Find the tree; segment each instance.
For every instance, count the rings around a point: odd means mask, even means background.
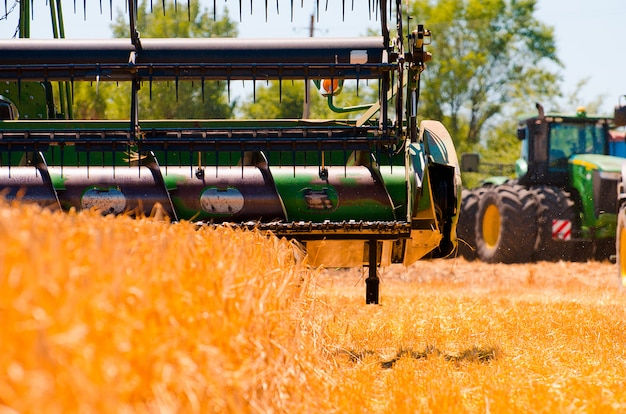
[[[242,117],[253,119],[294,119],[301,118],[303,113],[304,95],[304,85],[303,81],[294,81],[286,80],[281,83],[273,81],[266,85],[261,85],[257,87],[253,95],[248,97],[241,107]]]
[[[235,102],[229,102],[226,93],[227,82],[206,81],[203,88],[200,82],[180,81],[177,86],[175,82],[143,82],[139,94],[139,116],[143,119],[204,118],[230,118],[233,113]],[[153,11],[149,12],[150,6],[143,0],[138,7],[137,25],[141,38],[231,37],[237,37],[236,24],[230,20],[227,13],[214,21],[213,13],[205,9],[200,11],[199,2],[189,2],[190,10],[180,2],[176,5],[171,1],[166,2],[164,11],[161,2],[155,2]],[[75,103],[75,112],[78,117],[92,118],[99,117],[126,119],[130,114],[130,83],[118,84],[100,82],[97,95],[93,88],[86,92],[87,84],[78,85]],[[120,12],[111,27],[114,37],[129,37],[128,15]],[[104,101],[104,114],[101,104],[97,114],[90,103],[98,95],[98,102]]]
[[[441,120],[447,125],[460,152],[474,149],[481,141],[481,130],[500,115],[505,118],[512,116],[515,107],[529,108],[529,104],[547,97],[559,96],[559,75],[549,69],[548,65],[559,66],[552,28],[534,18],[533,13],[536,7],[536,0],[434,0],[427,2],[413,2],[413,14],[432,31],[432,43],[429,47],[433,57],[422,77],[420,111],[423,117]]]
[[[270,82],[266,85],[258,85],[254,93],[250,94],[241,107],[242,117],[255,119],[298,119],[303,117],[304,98],[305,92],[304,81],[300,80],[293,81],[285,80],[281,83],[277,81]],[[326,97],[323,96],[311,81],[309,88],[309,96],[307,101],[309,105],[309,118],[328,119],[326,118],[341,119],[357,116],[363,112],[332,112],[328,106]],[[371,102],[373,98],[368,98],[367,87],[361,85],[359,89],[359,96],[356,95],[356,89],[353,81],[346,81],[341,93],[333,98],[333,105],[340,107],[347,107],[360,104],[365,100]]]
[[[242,116],[254,119],[298,119],[303,117],[303,111],[305,90],[304,81],[300,80],[294,81],[284,79],[281,83],[273,80],[266,85],[260,84],[241,107]],[[359,94],[356,93],[356,80],[346,80],[342,88],[342,92],[333,98],[333,105],[339,108],[351,107],[375,102],[377,98],[372,86],[362,81],[359,85]],[[364,110],[351,112],[333,112],[329,107],[326,97],[322,96],[316,86],[311,81],[309,89],[309,118],[330,119],[346,119],[360,116]]]

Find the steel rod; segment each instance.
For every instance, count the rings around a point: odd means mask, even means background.
[[[380,280],[377,274],[378,254],[378,245],[377,240],[369,240],[368,243],[369,248],[368,261],[368,277],[366,280],[366,304],[379,304],[379,288]]]

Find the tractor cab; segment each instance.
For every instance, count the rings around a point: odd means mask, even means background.
[[[609,132],[610,118],[602,117],[588,117],[584,109],[579,108],[576,116],[569,116],[557,114],[545,114],[538,103],[539,115],[520,121],[517,136],[522,142],[522,150],[520,159],[516,163],[516,174],[524,185],[543,184],[549,184],[564,187],[569,186],[571,175],[569,166],[573,159],[582,154],[605,155],[618,155],[611,152],[617,151],[616,146],[609,146],[611,136]]]

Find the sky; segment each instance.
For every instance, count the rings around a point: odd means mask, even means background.
[[[563,79],[562,89],[566,95],[570,95],[581,81],[587,81],[579,94],[580,102],[560,102],[561,109],[574,111],[578,105],[601,100],[600,113],[611,114],[621,95],[626,95],[626,46],[624,42],[626,30],[626,0],[537,0],[536,18],[554,28],[558,55],[564,67],[558,69]],[[216,1],[218,12],[228,7],[231,18],[237,21],[240,37],[309,37],[310,17],[316,10],[315,4],[319,3],[321,10],[314,23],[314,37],[331,36],[359,36],[365,34],[368,28],[379,28],[379,23],[375,15],[370,16],[368,4],[374,0],[345,0],[345,19],[342,21],[342,0],[278,0],[279,14],[276,0],[252,0],[254,14],[250,13],[250,1],[242,0],[242,18],[239,22],[239,0],[203,0],[199,1],[210,10]],[[66,36],[70,38],[110,38],[110,0],[63,0]],[[34,19],[32,23],[32,37],[51,38],[48,7],[45,0],[34,0]],[[13,36],[17,24],[18,6],[11,11],[17,0],[7,0],[8,17],[0,20],[0,39],[8,39]],[[125,0],[113,0],[113,16],[124,10]],[[5,15],[4,3],[0,0],[0,17]],[[290,5],[294,2],[294,15],[292,23]],[[186,6],[188,0],[177,0],[181,6]],[[268,4],[266,20],[265,3]],[[159,4],[160,0],[153,0],[154,4]],[[436,50],[432,50],[433,55],[436,59]],[[83,6],[86,1],[87,7],[86,12]],[[99,9],[102,2],[102,15]]]

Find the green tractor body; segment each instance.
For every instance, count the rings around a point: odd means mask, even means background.
[[[128,0],[130,39],[106,39],[94,41],[67,39],[17,39],[0,41],[0,190],[7,199],[63,210],[97,209],[106,214],[166,215],[172,220],[192,220],[207,225],[227,224],[268,231],[300,241],[306,247],[312,265],[331,267],[370,266],[365,290],[367,303],[378,303],[377,267],[395,263],[410,264],[424,257],[445,257],[454,253],[461,188],[460,171],[451,137],[438,121],[416,121],[419,76],[430,56],[423,48],[431,33],[421,27],[392,39],[386,24],[390,8],[386,0],[378,3],[382,35],[360,38],[244,39],[140,39],[136,30],[137,2]],[[346,111],[355,111],[354,119],[143,119],[137,101],[147,98],[153,82],[171,82],[173,92],[181,82],[193,82],[200,92],[209,81],[227,84],[236,80],[285,82],[295,80],[325,85],[349,82],[378,84],[378,100]],[[71,117],[72,84],[110,82],[130,84],[128,119],[83,120]],[[396,26],[402,29],[402,1],[396,0],[392,6],[398,10]],[[29,2],[19,2],[27,15]]]
[[[545,114],[538,104],[539,114],[521,121],[518,130],[518,137],[522,142],[521,156],[515,163],[516,178],[507,180],[487,180],[487,185],[471,190],[464,190],[464,199],[459,227],[459,238],[468,238],[470,245],[460,249],[464,256],[470,259],[478,258],[488,262],[524,262],[540,260],[585,260],[591,258],[603,259],[611,257],[614,253],[617,206],[616,194],[622,163],[626,154],[623,141],[615,140],[609,129],[613,119],[605,117],[589,117],[583,112],[573,116],[558,114]]]

